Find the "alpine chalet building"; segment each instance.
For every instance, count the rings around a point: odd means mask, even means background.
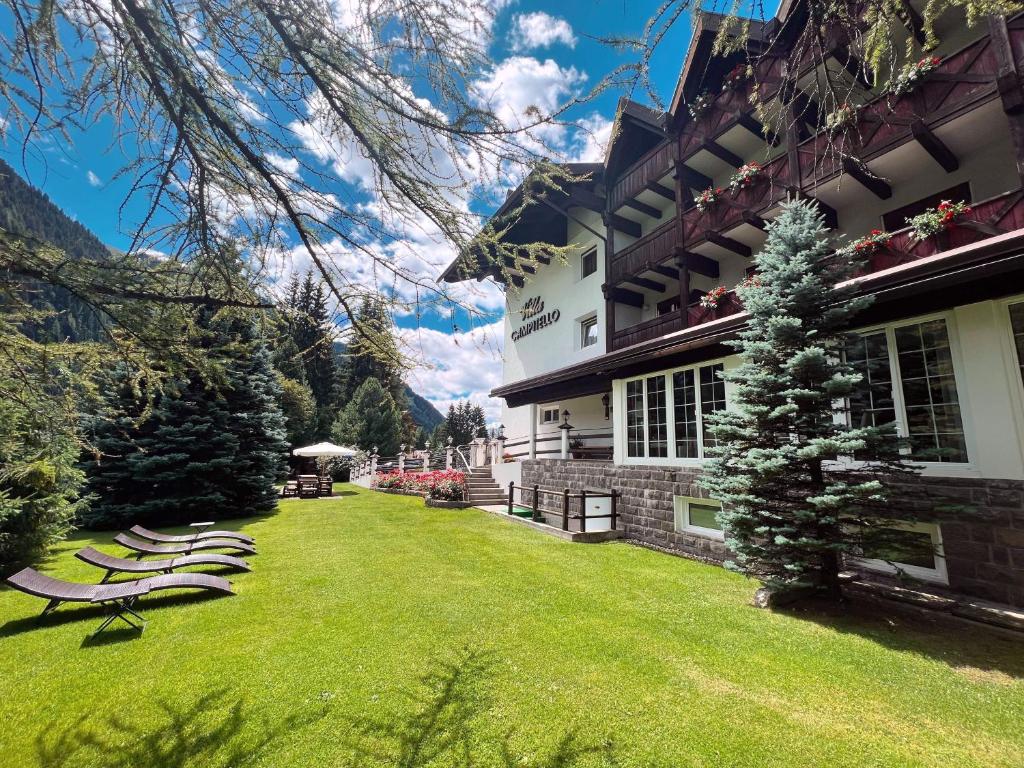
[[[864,375],[861,394],[849,407],[857,423],[894,423],[915,449],[943,449],[943,460],[923,462],[925,483],[938,494],[971,504],[982,516],[907,527],[907,540],[921,545],[897,570],[940,589],[1024,607],[1024,86],[1024,16],[994,17],[972,29],[952,11],[937,24],[942,45],[926,54],[899,92],[882,92],[889,77],[859,80],[841,29],[829,34],[830,58],[812,65],[846,73],[858,95],[857,107],[825,117],[811,87],[814,70],[796,80],[796,88],[779,87],[782,58],[760,57],[754,81],[742,76],[745,55],[711,56],[720,16],[705,15],[695,31],[672,102],[665,114],[623,100],[604,163],[571,166],[584,180],[526,210],[506,237],[516,243],[540,241],[573,247],[569,266],[550,262],[509,274],[480,259],[457,259],[442,276],[449,281],[489,278],[507,282],[503,382],[492,394],[504,399],[505,450],[516,462],[501,465],[501,480],[552,488],[614,488],[622,492],[619,514],[627,536],[647,544],[721,561],[726,552],[715,517],[716,504],[696,485],[711,437],[704,418],[730,404],[730,389],[716,374],[739,364],[728,345],[746,319],[732,289],[752,273],[753,257],[765,241],[765,226],[788,198],[815,199],[840,244],[855,243],[869,254],[869,268],[855,280],[858,290],[875,294],[874,305],[859,318],[861,344],[849,353]],[[750,29],[751,45],[783,51],[794,28],[801,28],[802,4],[784,2],[780,18]],[[763,102],[795,117],[776,132],[758,120],[749,99],[755,80]],[[907,219],[929,211],[941,225],[932,235],[915,238]],[[924,2],[908,3],[907,26],[923,41],[918,17]],[[892,564],[867,558],[850,566],[892,574]],[[571,425],[568,456],[563,456],[562,426]],[[514,192],[496,216],[518,204],[521,189]]]

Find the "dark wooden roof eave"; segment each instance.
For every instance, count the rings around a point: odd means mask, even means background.
[[[876,304],[861,318],[865,321],[877,322],[934,310],[944,305],[960,304],[1024,292],[1024,228],[1001,235],[885,270],[855,278],[860,292],[876,294]],[[571,384],[580,395],[590,394],[599,381],[606,390],[611,379],[646,371],[641,366],[654,370],[658,362],[702,349],[720,350],[723,343],[734,338],[746,322],[746,313],[741,313],[712,322],[690,327],[656,339],[611,352],[585,362],[494,388],[489,395],[504,398],[513,406],[536,402],[530,395],[535,392],[550,393],[555,386]],[[969,283],[976,286],[972,291],[965,288]]]

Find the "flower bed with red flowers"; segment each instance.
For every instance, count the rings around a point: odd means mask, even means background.
[[[371,487],[376,490],[424,495],[432,499],[447,501],[464,501],[467,495],[465,473],[455,470],[439,470],[435,471],[415,473],[411,472],[401,473],[397,472],[381,473],[374,477]]]

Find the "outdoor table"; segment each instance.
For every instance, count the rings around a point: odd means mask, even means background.
[[[120,619],[133,628],[143,631],[147,621],[138,613],[132,607],[138,598],[150,592],[150,586],[140,581],[133,581],[118,585],[112,585],[118,588],[107,589],[98,597],[91,600],[92,603],[105,605],[109,612],[108,616],[91,635],[96,636],[116,620]],[[139,623],[135,623],[130,617],[134,617]]]

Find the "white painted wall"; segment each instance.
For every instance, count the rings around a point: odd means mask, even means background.
[[[506,301],[503,382],[507,383],[531,377],[604,354],[606,348],[604,299],[601,291],[605,270],[604,241],[570,218],[568,226],[568,242],[577,246],[565,265],[554,261],[549,265],[540,265],[522,289],[508,291]],[[523,324],[520,310],[525,301],[538,296],[544,301],[545,313],[558,309],[560,317],[554,324],[533,332],[516,342],[512,341],[511,334]],[[581,349],[579,320],[592,314],[597,316],[598,343]],[[597,247],[598,262],[596,272],[582,279],[581,257],[592,245]],[[570,212],[597,232],[603,233],[604,227],[598,214],[574,207]]]

